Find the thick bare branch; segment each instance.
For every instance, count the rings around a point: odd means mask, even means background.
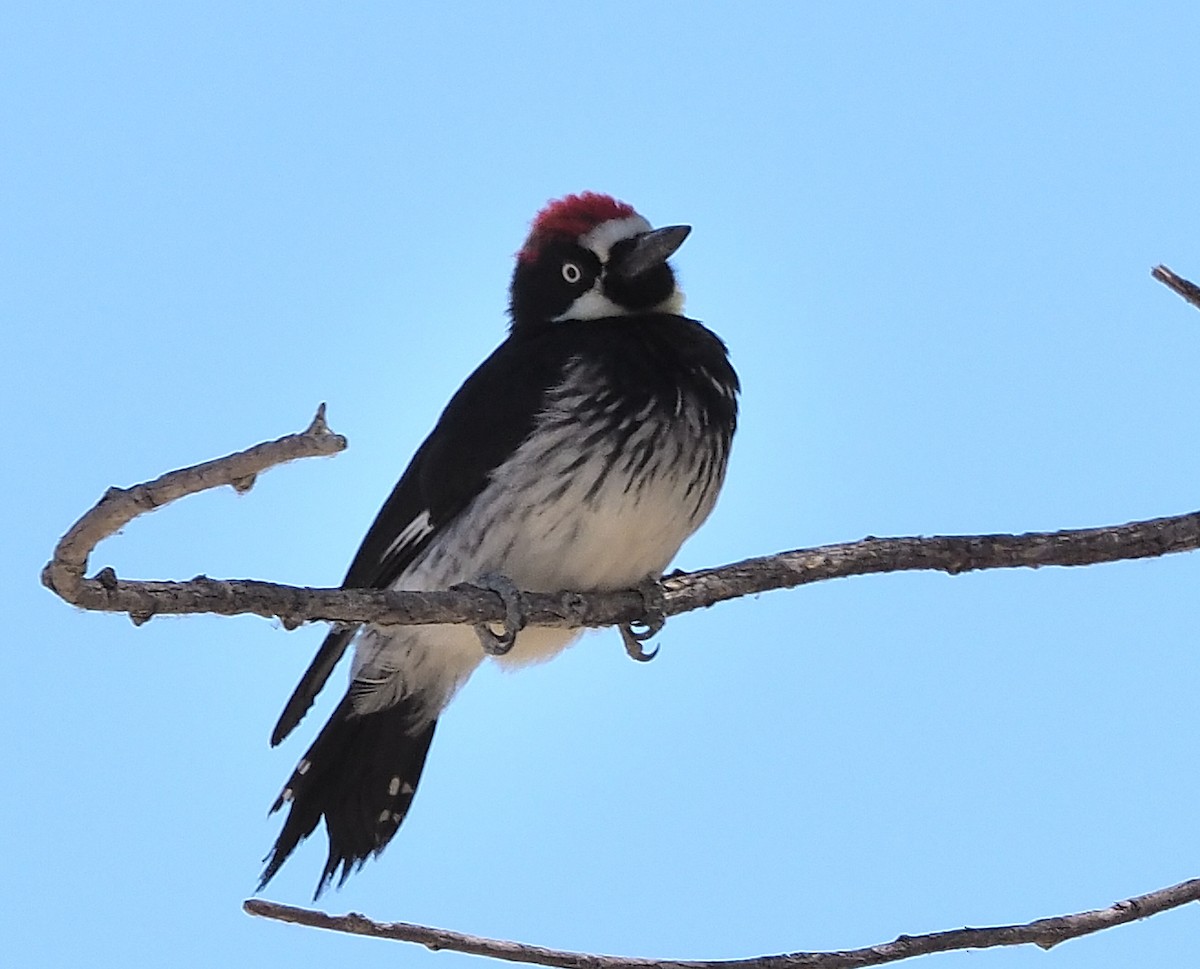
[[[64,536],[43,573],[43,582],[68,602],[87,609],[128,613],[137,623],[157,614],[254,614],[281,619],[289,627],[316,620],[393,624],[470,623],[504,620],[506,611],[500,597],[492,591],[463,585],[449,591],[421,592],[298,587],[251,580],[217,580],[202,576],[185,582],[122,580],[108,567],[89,580],[83,576],[93,546],[138,516],[186,495],[227,484],[246,490],[257,472],[297,457],[335,453],[345,447],[344,439],[329,432],[320,416],[308,430],[127,489],[113,489]],[[742,596],[856,575],[923,570],[952,574],[981,569],[1086,565],[1157,556],[1200,548],[1200,511],[1184,515],[1096,528],[1008,535],[877,538],[780,553],[664,578],[664,613],[672,616]],[[612,625],[639,621],[645,611],[645,598],[639,589],[609,593],[526,593],[527,619],[530,624],[565,627]]]
[[[664,579],[664,613],[669,617],[738,597],[856,575],[905,571],[937,571],[953,574],[982,569],[1086,565],[1157,556],[1200,548],[1200,511],[1184,515],[1096,528],[1008,535],[867,538],[860,541],[789,551],[689,573],[678,573]],[[504,620],[505,608],[496,592],[464,585],[448,591],[416,592],[299,587],[251,580],[217,580],[202,576],[186,582],[123,580],[106,568],[91,580],[57,558],[43,572],[44,583],[72,604],[92,610],[126,612],[137,620],[157,614],[254,614],[282,619],[287,626],[318,620],[391,624],[470,623]],[[645,599],[638,589],[609,593],[524,593],[528,623],[560,627],[603,626],[639,621],[645,610]],[[124,498],[147,485],[116,492],[122,504],[119,528],[137,500]],[[83,530],[84,518],[60,544],[60,548]],[[108,494],[90,515],[107,510]]]
[[[800,952],[739,960],[689,961],[618,957],[549,949],[517,942],[476,937],[452,931],[405,923],[379,923],[355,913],[342,916],[255,899],[245,901],[244,910],[252,915],[358,935],[416,943],[435,951],[444,949],[503,960],[566,969],[860,969],[938,952],[1031,944],[1047,949],[1061,942],[1154,915],[1200,899],[1200,879],[1195,879],[1119,902],[1107,908],[1038,920],[1024,924],[977,928],[966,928],[914,936],[902,935],[893,941],[860,949],[819,952]]]
[[[505,619],[502,599],[492,591],[464,585],[449,591],[421,592],[298,587],[251,580],[218,580],[201,576],[186,582],[123,580],[108,567],[89,580],[83,576],[93,546],[138,516],[186,495],[228,484],[245,489],[259,471],[297,457],[335,453],[345,447],[344,439],[329,432],[320,416],[308,430],[127,489],[113,489],[66,534],[43,573],[43,582],[70,603],[91,610],[125,612],[138,622],[157,614],[254,614],[281,619],[289,627],[316,620],[394,624],[475,623]],[[1009,535],[867,538],[860,541],[789,551],[689,573],[678,573],[663,580],[665,615],[672,616],[742,596],[856,575],[922,570],[953,574],[980,569],[1088,565],[1200,549],[1200,511],[1183,515],[1097,528]],[[538,625],[566,627],[613,625],[638,621],[645,611],[645,598],[639,589],[609,593],[526,593],[527,622]]]

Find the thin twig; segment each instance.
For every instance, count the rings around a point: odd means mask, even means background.
[[[1166,266],[1160,265],[1152,269],[1151,274],[1155,279],[1161,282],[1194,306],[1200,309],[1200,286],[1176,274]]]
[[[381,923],[355,913],[339,916],[257,899],[246,900],[243,907],[248,914],[329,930],[424,945],[431,950],[444,949],[503,960],[566,969],[859,969],[938,952],[1031,944],[1047,949],[1064,941],[1151,916],[1200,899],[1200,879],[1195,879],[1119,902],[1107,908],[1038,920],[1023,924],[953,930],[913,936],[902,935],[894,941],[860,949],[819,952],[799,952],[738,960],[690,961],[619,957],[550,949],[517,942],[478,937],[452,931],[407,923]]]
[[[153,480],[126,489],[113,487],[64,534],[42,574],[42,583],[68,602],[86,609],[127,612],[136,621],[143,621],[158,612],[171,611],[151,589],[158,585],[203,585],[202,576],[190,583],[119,583],[112,569],[104,569],[93,579],[84,579],[90,554],[101,541],[113,535],[136,518],[186,496],[226,485],[243,494],[252,489],[258,474],[270,468],[299,458],[334,455],[348,447],[345,437],[329,431],[322,402],[309,426],[300,434],[293,434],[208,462],[164,474]],[[113,594],[120,605],[105,605]],[[198,612],[207,610],[192,608],[177,611]]]

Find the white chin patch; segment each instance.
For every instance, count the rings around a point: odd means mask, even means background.
[[[652,227],[644,217],[636,214],[624,218],[609,220],[598,225],[579,239],[582,245],[594,252],[602,263],[606,263],[612,247],[619,241],[650,231]]]
[[[551,322],[563,322],[573,320],[589,320],[628,315],[631,311],[610,299],[601,289],[601,283],[598,279],[591,289],[577,298],[565,312],[552,319]],[[683,293],[677,288],[669,296],[657,305],[636,311],[640,313],[665,313],[678,315],[682,313],[685,298]]]
[[[629,312],[602,292],[600,279],[597,280],[593,287],[576,299],[564,313],[554,318],[551,322],[558,322],[570,320],[588,320],[623,315]]]

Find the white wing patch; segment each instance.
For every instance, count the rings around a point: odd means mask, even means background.
[[[410,546],[417,544],[429,535],[434,529],[429,511],[425,510],[408,524],[386,550],[383,558],[389,558]]]

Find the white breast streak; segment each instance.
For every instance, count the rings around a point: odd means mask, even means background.
[[[408,524],[388,547],[384,554],[384,558],[388,558],[401,551],[410,545],[418,543],[434,531],[429,510],[425,510]]]
[[[492,573],[504,574],[521,589],[539,591],[620,589],[661,573],[682,543],[711,512],[724,472],[724,446],[707,431],[707,411],[693,395],[682,393],[656,416],[654,400],[621,420],[586,404],[604,390],[603,376],[577,358],[568,363],[561,383],[549,391],[535,430],[509,459],[494,469],[483,491],[430,542],[392,586],[398,589],[442,589]],[[470,626],[366,627],[357,641],[354,674],[360,688],[352,693],[356,710],[363,713],[389,706],[407,695],[422,694],[434,716],[485,658],[477,637]],[[575,638],[580,630],[531,627],[523,630],[502,665],[513,667],[548,659]],[[590,420],[608,422],[612,432],[584,455],[577,445]],[[401,537],[423,535],[429,518],[423,514],[406,527]]]

